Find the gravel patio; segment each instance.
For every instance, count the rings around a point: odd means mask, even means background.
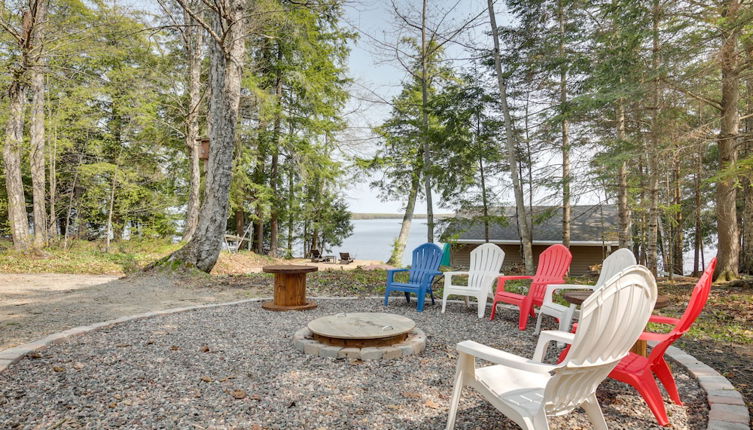
[[[517,331],[517,312],[501,308],[496,320],[476,319],[474,308],[455,303],[448,304],[447,314],[440,314],[440,306],[428,306],[422,314],[396,296],[385,311],[411,317],[428,337],[426,351],[418,356],[386,361],[353,361],[310,356],[293,349],[292,334],[316,317],[342,312],[385,312],[379,299],[318,299],[319,307],[311,311],[278,313],[262,310],[258,302],[203,309],[125,323],[72,338],[34,353],[0,373],[0,428],[104,428],[127,427],[149,428],[356,429],[436,429],[444,427],[456,360],[455,343],[469,338],[522,356],[531,356],[535,345],[532,326],[525,332]],[[645,404],[631,387],[608,379],[597,392],[610,429],[659,428]],[[705,392],[679,365],[672,366],[685,407],[665,402],[674,429],[705,429],[708,415]],[[457,429],[514,429],[519,428],[470,390],[464,390]],[[570,429],[591,428],[584,413],[577,412],[551,420],[554,428]]]

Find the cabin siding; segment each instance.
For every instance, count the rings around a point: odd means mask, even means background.
[[[570,248],[573,258],[570,271],[570,276],[577,276],[588,274],[591,266],[600,265],[608,253],[611,247],[591,246],[582,246],[572,245]],[[521,252],[521,247],[518,245],[499,245],[505,253],[505,259],[502,270],[506,272],[514,271],[519,272],[523,272],[524,265]],[[460,268],[467,268],[470,264],[470,252],[478,246],[478,244],[453,244],[451,247],[451,263],[453,267]],[[539,256],[548,246],[542,245],[533,245],[534,261],[537,266]]]

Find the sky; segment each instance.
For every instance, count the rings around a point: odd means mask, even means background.
[[[389,106],[378,102],[380,98],[388,100],[398,94],[407,74],[397,61],[383,47],[383,43],[393,43],[398,37],[418,34],[395,34],[397,18],[394,13],[392,2],[385,0],[367,1],[350,1],[345,8],[345,27],[359,32],[359,38],[350,45],[351,51],[348,63],[349,75],[354,81],[351,102],[347,111],[362,110],[349,116],[350,131],[364,143],[348,149],[358,155],[365,155],[374,151],[373,136],[368,132],[369,128],[379,123],[389,115]],[[377,190],[370,189],[368,177],[362,175],[344,192],[351,212],[364,213],[402,213],[405,201],[383,201],[379,199]],[[436,22],[437,16],[449,11],[443,25],[445,29],[455,29],[470,16],[482,13],[486,10],[486,0],[464,0],[456,1],[431,0],[430,4],[429,22]],[[462,40],[491,44],[491,39],[484,34],[485,28],[474,28],[463,35]],[[420,1],[396,1],[398,9],[418,17]],[[447,56],[451,58],[462,58],[469,54],[457,45],[448,44]],[[453,209],[443,204],[437,195],[433,197],[436,213],[452,213]],[[426,201],[419,201],[416,206],[416,214],[426,214]],[[487,22],[485,14],[478,23]],[[504,15],[498,20],[505,21]],[[464,60],[456,60],[457,64]]]

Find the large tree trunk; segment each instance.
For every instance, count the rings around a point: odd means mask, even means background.
[[[743,210],[741,215],[742,221],[742,243],[740,255],[740,273],[753,274],[753,183],[750,177],[742,177],[741,184],[741,189],[743,192]],[[743,157],[753,157],[753,117],[748,117],[745,121],[745,132],[746,138],[743,147],[745,152]],[[753,77],[747,78],[747,115],[753,114]],[[753,55],[749,55],[748,60],[753,62]],[[753,50],[748,52],[753,54]]]
[[[430,244],[434,242],[434,223],[431,180],[431,157],[429,140],[428,105],[428,48],[426,38],[426,20],[428,0],[423,0],[422,7],[421,48],[421,64],[422,124],[423,164],[423,171],[426,203],[427,205],[427,240]]]
[[[733,166],[737,161],[737,143],[739,123],[738,107],[739,91],[739,85],[738,54],[737,47],[739,32],[739,26],[729,26],[732,30],[722,30],[722,36],[723,44],[721,48],[720,58],[722,74],[722,107],[718,140],[719,168],[723,170]],[[736,179],[731,177],[723,177],[717,182],[716,197],[716,206],[718,241],[718,263],[716,269],[717,280],[731,280],[737,278],[739,267],[739,250],[740,246],[736,205]],[[726,5],[723,15],[726,19],[734,20],[737,16],[740,6],[739,0],[729,0]]]
[[[189,26],[183,30],[187,65],[187,86],[188,90],[187,111],[185,121],[185,143],[190,155],[190,171],[189,192],[184,230],[182,239],[187,242],[193,237],[198,224],[200,205],[201,168],[199,135],[199,125],[198,120],[201,101],[201,71],[203,36],[204,32],[202,28],[197,27],[194,19],[184,9],[184,20]]]
[[[402,261],[405,248],[408,238],[414,214],[415,206],[420,185],[420,167],[416,167],[413,172],[411,179],[411,187],[409,191],[408,198],[399,234],[394,243],[392,252],[387,264],[395,266],[402,266]]]
[[[208,164],[205,193],[201,206],[198,225],[193,237],[186,245],[168,257],[168,261],[177,261],[209,273],[219,257],[228,217],[229,197],[236,126],[238,117],[242,71],[245,54],[245,42],[244,33],[248,17],[244,16],[246,0],[221,0],[223,15],[212,12],[212,29],[214,33],[210,43],[210,95],[209,122],[211,144]],[[184,0],[178,0],[182,7],[187,8]]]
[[[32,62],[30,70],[30,77],[32,96],[30,132],[30,162],[32,181],[34,233],[33,246],[38,249],[44,247],[47,242],[46,192],[45,149],[45,78],[44,67],[45,63],[44,50],[44,31],[46,18],[47,0],[39,0],[35,2],[36,10],[32,37]]]
[[[494,44],[494,49],[495,69],[498,83],[505,126],[505,139],[507,152],[507,156],[510,167],[515,197],[518,216],[518,228],[522,243],[525,266],[527,272],[533,273],[534,268],[530,229],[524,199],[522,187],[518,171],[518,161],[516,152],[515,135],[507,101],[507,90],[506,85],[502,71],[500,52],[499,37],[494,9],[492,0],[487,0],[489,16]]]
[[[9,92],[8,118],[5,133],[5,143],[3,149],[3,158],[5,173],[6,190],[8,203],[8,218],[15,249],[21,251],[28,249],[29,245],[29,227],[25,204],[25,196],[23,187],[21,167],[21,149],[23,142],[24,104],[26,92],[22,79],[22,75],[17,75],[11,85]]]

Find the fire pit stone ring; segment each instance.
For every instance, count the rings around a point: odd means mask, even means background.
[[[393,359],[419,354],[425,349],[426,336],[422,330],[416,328],[413,320],[399,315],[384,313],[342,313],[319,318],[310,322],[308,326],[297,331],[292,338],[296,349],[310,355],[334,358],[342,358],[366,360]]]

